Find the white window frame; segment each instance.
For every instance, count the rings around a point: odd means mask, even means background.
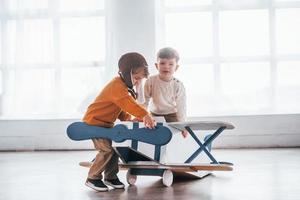
[[[214,69],[214,91],[216,98],[219,98],[221,94],[221,72],[220,65],[226,63],[231,63],[240,62],[244,63],[259,62],[268,62],[270,65],[270,83],[271,87],[270,96],[270,108],[274,108],[276,100],[277,76],[277,63],[281,61],[300,61],[300,54],[287,54],[281,55],[276,52],[276,10],[284,8],[300,8],[300,1],[288,1],[282,2],[273,0],[261,1],[255,1],[255,3],[249,4],[237,6],[231,7],[219,4],[223,0],[212,0],[212,4],[208,5],[190,6],[175,6],[169,7],[165,5],[165,0],[162,0],[157,3],[158,16],[156,20],[158,26],[158,30],[156,34],[157,38],[158,38],[156,46],[164,46],[166,40],[165,37],[165,15],[172,13],[208,12],[212,12],[213,52],[213,56],[207,57],[181,58],[181,65],[198,64],[212,64]],[[252,9],[261,9],[268,10],[269,15],[269,46],[270,51],[268,55],[254,56],[230,56],[222,57],[220,54],[219,27],[219,15],[220,11],[231,10],[250,10]],[[245,2],[244,0],[239,3]]]
[[[0,25],[2,34],[0,39],[1,43],[0,49],[1,55],[0,71],[2,74],[2,82],[0,86],[2,85],[0,96],[0,118],[7,118],[7,116],[3,116],[3,98],[5,98],[6,91],[8,90],[8,70],[15,70],[15,71],[31,69],[55,69],[55,85],[54,87],[56,99],[55,104],[57,109],[57,113],[59,112],[61,104],[60,105],[61,99],[61,79],[62,69],[95,67],[105,69],[106,60],[98,60],[87,62],[65,62],[61,61],[60,54],[60,20],[65,18],[76,17],[104,17],[104,21],[106,21],[106,14],[105,10],[106,1],[104,1],[104,8],[95,10],[73,11],[59,11],[59,0],[48,0],[48,9],[38,9],[33,11],[23,11],[16,13],[8,12],[7,6],[4,1],[0,1]],[[7,44],[6,40],[7,28],[6,26],[7,20],[17,20],[17,32],[18,38],[22,33],[22,24],[24,19],[51,19],[53,22],[53,30],[54,52],[54,61],[50,63],[22,64],[8,64],[5,53],[5,49],[7,49]],[[106,36],[106,30],[105,32],[105,38]],[[59,113],[57,117],[59,118]]]

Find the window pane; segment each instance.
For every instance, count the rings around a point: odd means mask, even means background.
[[[282,2],[287,2],[300,1],[298,0],[277,0],[275,1]]]
[[[215,106],[211,103],[214,95],[214,76],[213,65],[206,64],[197,64],[193,65],[181,65],[175,75],[179,80],[183,82],[186,90],[187,100],[187,112],[188,116],[198,116],[205,115],[211,112],[211,108]]]
[[[211,13],[205,12],[199,13],[167,14],[165,20],[166,18],[166,45],[171,46],[179,50],[182,57],[189,57],[212,56],[212,17]]]
[[[208,5],[212,3],[212,0],[200,0],[202,1],[196,0],[184,0],[186,1],[178,0],[165,0],[165,5],[170,7],[177,6],[191,6],[204,5]]]
[[[62,105],[61,103],[62,108],[61,113],[75,114],[77,117],[81,117],[86,110],[87,106],[93,101],[96,96],[100,91],[103,84],[102,80],[104,80],[104,72],[103,68],[97,68],[93,67],[93,68],[66,69],[62,69]]]
[[[89,17],[87,18],[70,18],[61,20],[61,59],[64,61],[100,61],[104,60],[105,56],[105,40],[104,17]]]
[[[24,62],[34,63],[35,62],[39,62],[46,63],[54,60],[53,31],[52,20],[44,19],[38,19],[36,20],[24,20],[23,30],[24,32],[23,38],[23,42]]]
[[[269,109],[268,107],[270,104],[269,100],[270,96],[270,67],[268,63],[226,63],[221,65],[221,85],[223,97],[220,103],[222,106],[223,111],[234,113],[244,112],[242,111],[258,113],[264,112],[264,109]]]
[[[2,44],[2,24],[0,19],[0,66],[1,68],[2,60],[2,53],[3,49]]]
[[[218,6],[219,6],[223,9],[232,9],[243,8],[247,9],[247,8],[264,7],[268,7],[269,3],[270,3],[269,0],[245,0],[241,1],[225,0],[218,0]]]
[[[299,113],[300,111],[300,81],[299,77],[300,73],[300,62],[279,62],[278,65],[277,77],[278,79],[278,87],[276,93],[277,94],[276,99],[276,108],[277,108],[279,112],[288,113]]]
[[[205,95],[212,94],[214,91],[214,75],[213,66],[208,64],[207,65],[201,64],[195,64],[193,65],[183,65],[179,67],[175,75],[178,79],[182,81],[185,86],[187,91],[189,91],[190,94],[195,95]],[[197,85],[196,89],[195,85]]]
[[[276,27],[277,49],[277,53],[282,54],[299,54],[300,52],[300,36],[299,38],[300,32],[300,9],[298,8],[294,8],[290,9],[277,9],[276,12]]]
[[[3,94],[3,73],[0,67],[0,102]],[[1,107],[0,109],[0,116],[1,114]]]
[[[89,10],[104,9],[104,0],[61,0],[59,1],[60,5],[60,9],[63,11],[81,10]]]
[[[44,9],[48,8],[48,0],[7,0],[8,9],[12,11],[17,11],[33,9]]]
[[[260,55],[264,55],[269,54],[269,33],[268,12],[265,10],[250,10],[246,11],[224,11],[220,12],[220,38],[221,56],[243,56]]]
[[[16,53],[17,45],[16,40],[17,42],[16,27],[16,20],[8,20],[7,23],[7,28],[6,35],[5,35],[7,40],[5,41],[7,42],[6,49],[7,47],[6,52],[7,60],[8,64],[12,64],[16,63]]]
[[[279,62],[277,71],[278,85],[281,86],[286,87],[284,86],[291,87],[299,87],[300,89],[300,62],[295,62],[292,61],[288,62]]]
[[[28,118],[41,115],[50,114],[54,112],[54,96],[55,98],[54,89],[54,70],[50,69],[34,69],[32,70],[29,69],[25,70],[18,70],[20,71],[10,70],[8,73],[8,88],[4,101],[4,116],[20,117],[24,117]]]

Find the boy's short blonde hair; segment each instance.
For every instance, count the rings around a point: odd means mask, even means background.
[[[170,47],[166,47],[161,49],[160,49],[157,54],[157,59],[161,58],[162,59],[174,59],[175,57],[177,63],[179,60],[179,56],[178,52],[174,49]]]

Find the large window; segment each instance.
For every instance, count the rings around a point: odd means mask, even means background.
[[[300,113],[300,1],[295,0],[291,1],[255,1],[207,0],[203,1],[191,0],[184,1],[176,0],[166,0],[160,3],[159,15],[163,17],[158,20],[162,28],[158,35],[159,39],[158,47],[169,46],[176,48],[179,52],[181,57],[179,70],[175,74],[185,85],[188,98],[188,116],[251,114],[296,113]]]
[[[81,117],[83,110],[88,102],[88,94],[92,94],[100,89],[103,80],[105,57],[105,11],[104,0],[0,0],[0,114],[1,118],[48,118]]]

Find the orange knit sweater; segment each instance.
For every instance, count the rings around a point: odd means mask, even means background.
[[[85,115],[83,119],[84,122],[90,125],[94,125],[106,127],[113,127],[115,121],[118,117],[121,121],[130,120],[130,114],[138,118],[142,118],[149,113],[135,101],[135,100],[128,92],[127,87],[120,77],[115,77],[112,81],[108,83],[97,97],[93,103],[89,106]]]

